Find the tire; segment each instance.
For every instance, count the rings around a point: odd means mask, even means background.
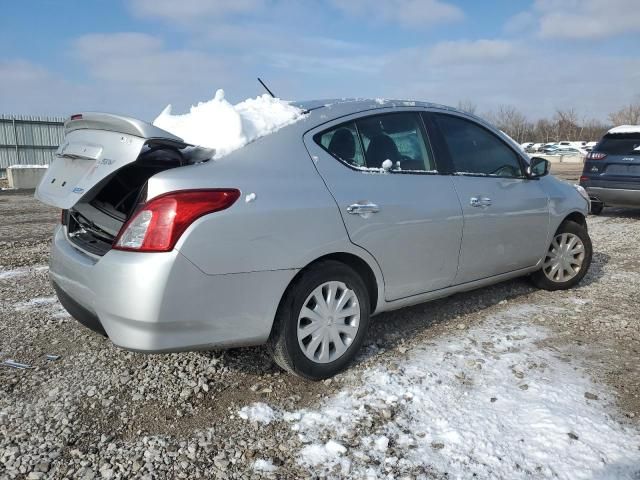
[[[274,360],[281,368],[294,374],[310,380],[319,380],[331,377],[344,369],[352,362],[360,348],[369,325],[370,309],[369,293],[361,277],[347,265],[332,259],[315,264],[306,271],[289,287],[282,300],[278,309],[269,342],[269,346]],[[340,316],[355,312],[360,312],[343,318]],[[333,298],[330,302],[323,301],[326,297]],[[320,342],[316,351],[314,343]],[[341,307],[340,300],[345,301]],[[315,330],[314,334],[306,333]]]
[[[592,244],[586,228],[579,224],[572,221],[565,221],[559,227],[543,261],[543,267],[531,275],[532,283],[539,288],[551,291],[570,289],[579,283],[588,271],[592,258]],[[563,248],[567,249],[562,260],[556,261],[555,252]],[[576,244],[572,247],[570,242],[577,236]],[[580,242],[582,246],[582,253],[578,247]],[[554,269],[556,262],[559,267]]]
[[[591,204],[590,213],[594,215],[599,215],[603,212],[604,204],[599,202],[594,202],[592,203]]]

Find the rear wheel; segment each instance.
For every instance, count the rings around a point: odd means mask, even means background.
[[[537,287],[548,290],[558,290],[571,288],[580,282],[588,270],[592,259],[592,244],[586,228],[580,224],[570,221],[565,221],[558,229],[549,247],[541,269],[530,276]]]
[[[278,310],[273,331],[269,342],[274,360],[281,368],[313,381],[330,377],[342,370],[353,360],[361,345],[369,323],[369,295],[363,281],[352,269],[340,262],[330,260],[317,263],[307,271],[289,288]]]

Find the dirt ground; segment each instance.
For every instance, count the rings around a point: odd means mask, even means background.
[[[331,381],[311,383],[283,373],[274,366],[264,348],[158,355],[144,355],[118,350],[107,340],[80,326],[61,309],[48,282],[47,261],[51,232],[60,212],[36,202],[31,192],[23,193],[0,191],[0,361],[11,358],[35,367],[24,371],[0,366],[0,478],[213,478],[235,478],[341,476],[338,470],[318,472],[297,460],[294,454],[302,449],[301,438],[284,422],[257,423],[244,421],[237,411],[258,401],[291,412],[317,408],[344,390],[357,387],[373,368],[401,368],[406,351],[434,343],[482,325],[505,309],[535,305],[547,313],[526,316],[526,324],[552,332],[536,344],[571,365],[580,366],[598,384],[612,392],[611,416],[631,429],[640,426],[640,259],[637,246],[640,241],[640,210],[607,209],[603,215],[587,219],[594,246],[593,267],[578,288],[565,292],[538,292],[524,278],[375,317],[362,355],[352,368]],[[389,476],[447,478],[441,469],[404,470],[391,466]],[[576,182],[582,166],[553,165],[553,174]],[[274,470],[260,469],[255,458],[271,457]],[[376,459],[352,459],[354,469]],[[46,360],[45,354],[61,355],[57,361]],[[370,468],[382,468],[379,462]]]

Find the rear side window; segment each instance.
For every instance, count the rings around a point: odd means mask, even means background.
[[[455,171],[461,173],[480,175],[489,175],[512,178],[522,177],[522,168],[517,154],[495,135],[482,127],[470,121],[450,115],[436,114],[436,119],[452,159]]]
[[[356,123],[364,146],[366,163],[368,168],[381,168],[384,160],[391,160],[394,170],[409,171],[428,171],[435,170],[435,166],[429,145],[424,136],[420,118],[417,114],[410,112],[405,113],[389,114],[372,116],[358,119]]]
[[[429,144],[425,137],[420,118],[417,113],[409,112],[364,117],[353,122],[345,123],[314,136],[316,142],[335,157],[354,167],[380,169],[386,159],[392,163],[392,171],[402,172],[423,171],[435,171],[435,164]]]
[[[361,145],[354,122],[350,122],[341,125],[333,129],[323,132],[315,137],[316,142],[320,144],[325,149],[335,157],[355,167],[365,167],[365,163]]]
[[[595,151],[605,153],[611,155],[640,155],[640,134],[617,134],[615,135],[605,135],[601,141],[594,150]]]

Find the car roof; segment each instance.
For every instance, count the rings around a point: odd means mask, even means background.
[[[486,123],[478,117],[451,107],[434,103],[412,100],[372,99],[350,98],[344,98],[342,99],[335,99],[313,100],[292,102],[292,104],[308,112],[310,119],[320,124],[345,116],[371,110],[387,110],[411,107],[419,107],[435,109],[462,114]]]

